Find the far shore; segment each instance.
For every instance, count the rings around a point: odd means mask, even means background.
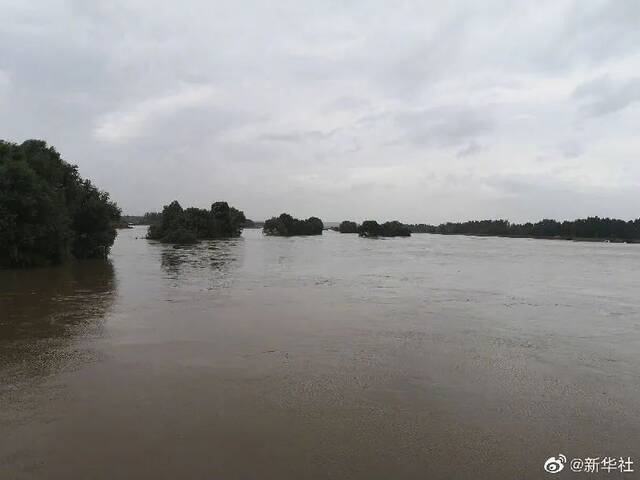
[[[621,243],[636,244],[640,243],[640,239],[627,239],[605,238],[579,237],[549,236],[512,235],[487,234],[469,233],[444,233],[422,232],[411,232],[416,235],[427,234],[433,235],[456,236],[481,237],[517,238],[522,239],[556,240],[583,242],[614,243]]]
[[[606,238],[576,237],[552,236],[509,235],[468,233],[445,233],[423,232],[414,232],[411,234],[421,235],[426,234],[431,235],[454,236],[481,237],[491,237],[506,238],[525,239],[548,240],[556,240],[580,242],[605,243],[640,244],[640,239],[628,239]],[[115,228],[130,228],[144,226],[150,226],[147,224],[133,224],[135,225],[119,226]],[[243,229],[250,230],[258,230],[263,228],[261,227],[247,226]],[[323,230],[335,230],[335,227],[328,227]]]

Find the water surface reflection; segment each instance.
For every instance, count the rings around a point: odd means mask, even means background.
[[[85,338],[101,334],[104,317],[112,307],[118,288],[113,266],[109,261],[98,260],[74,263],[58,267],[32,270],[18,270],[0,271],[0,380],[6,385],[8,377],[30,376],[38,372],[43,373],[70,357],[65,352],[74,337],[79,336]]]
[[[167,278],[172,281],[173,285],[177,286],[183,282],[206,282],[206,288],[210,290],[228,287],[233,279],[233,273],[242,263],[242,256],[243,238],[227,239],[205,241],[196,245],[184,246],[176,246],[156,244],[161,250],[160,255],[161,266]]]

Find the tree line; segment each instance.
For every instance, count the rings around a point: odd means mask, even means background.
[[[470,221],[456,223],[450,222],[441,224],[437,226],[424,224],[411,224],[407,225],[410,230],[415,233],[456,234],[498,236],[579,239],[640,240],[640,219],[626,221],[618,219],[604,218],[595,216],[571,221],[560,221],[549,219],[544,219],[535,223],[528,222],[522,224],[512,223],[505,219]]]
[[[114,225],[120,220],[120,209],[109,199],[109,194],[98,189],[88,180],[79,175],[77,166],[67,163],[54,148],[39,140],[30,140],[17,144],[0,140],[0,267],[24,267],[57,264],[73,258],[83,259],[107,256],[116,236]]]
[[[411,235],[411,231],[408,226],[405,225],[398,221],[388,221],[381,224],[374,220],[366,220],[360,225],[352,221],[342,221],[337,229],[341,233],[357,233],[363,237],[391,237],[400,236],[407,237]]]

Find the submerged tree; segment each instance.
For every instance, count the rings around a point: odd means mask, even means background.
[[[380,226],[377,221],[371,220],[367,220],[362,223],[358,229],[358,234],[363,237],[376,237],[380,235],[381,231]]]
[[[89,181],[81,178],[76,167],[64,161],[56,150],[40,140],[29,140],[19,145],[0,140],[0,267],[22,267],[60,263],[72,257],[83,259],[106,256],[116,237],[114,225],[120,218],[120,211],[116,204],[109,199],[108,193],[100,191]]]
[[[410,229],[405,225],[398,221],[389,221],[382,224],[381,227],[382,232],[381,235],[388,237],[400,236],[407,237],[411,235]]]
[[[359,235],[363,237],[377,237],[381,236],[384,237],[407,236],[411,235],[410,228],[398,221],[391,221],[380,224],[373,220],[367,220],[362,223],[358,230]]]
[[[280,236],[311,235],[321,235],[324,227],[323,223],[318,217],[310,217],[305,220],[294,219],[290,214],[283,213],[278,217],[273,217],[265,221],[263,229],[263,233],[267,235]]]
[[[406,224],[407,228],[409,228],[410,232],[413,233],[437,233],[437,229],[439,228],[433,225],[425,224]]]
[[[356,222],[350,221],[344,221],[339,224],[338,231],[341,233],[358,233],[358,226]]]
[[[164,207],[159,219],[149,227],[147,238],[169,243],[195,243],[200,239],[209,239],[229,237],[236,237],[240,235],[246,220],[243,212],[231,207],[225,202],[214,202],[209,210],[192,207],[185,209],[176,201]]]

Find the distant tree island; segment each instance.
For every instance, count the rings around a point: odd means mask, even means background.
[[[320,235],[322,234],[324,226],[322,220],[316,217],[311,217],[305,220],[297,219],[288,214],[284,213],[277,217],[272,217],[264,222],[263,233],[267,235],[278,236]]]
[[[398,221],[389,221],[379,225],[378,222],[373,220],[366,220],[358,228],[358,234],[362,237],[394,237],[398,236],[407,237],[411,235],[410,229],[405,225]]]
[[[358,226],[356,222],[352,221],[342,221],[336,230],[340,232],[341,233],[358,233]]]
[[[108,193],[99,190],[89,181],[79,175],[77,167],[64,161],[56,150],[40,140],[27,140],[20,145],[0,140],[0,267],[26,267],[57,264],[73,258],[84,259],[107,256],[116,236],[115,226],[120,220],[120,209],[110,199]]]
[[[506,220],[485,220],[456,223],[448,222],[437,226],[425,224],[411,224],[406,226],[414,233],[428,233],[450,235],[469,235],[537,238],[602,241],[640,241],[640,219],[629,221],[607,218],[590,217],[586,218],[560,222],[550,219],[545,219],[535,223],[528,222],[523,224],[511,223]]]
[[[164,207],[162,213],[157,217],[147,214],[152,222],[148,230],[147,238],[160,241],[164,243],[187,244],[196,243],[200,240],[240,236],[246,219],[243,212],[232,207],[225,202],[214,202],[209,210],[191,207],[184,210],[177,200]]]

